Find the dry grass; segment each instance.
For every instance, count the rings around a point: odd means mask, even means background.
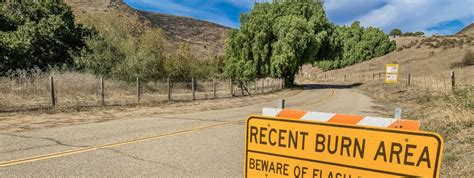
[[[472,149],[474,145],[474,66],[463,65],[463,67],[452,69],[451,64],[456,63],[464,63],[466,59],[465,54],[474,49],[472,37],[465,36],[461,37],[434,37],[430,38],[414,37],[404,37],[396,39],[400,50],[378,58],[341,69],[325,72],[305,65],[302,75],[298,77],[298,82],[343,83],[364,83],[360,88],[382,106],[378,110],[388,116],[392,115],[395,107],[403,107],[404,118],[419,119],[422,123],[422,130],[429,131],[441,134],[445,141],[445,145],[441,175],[449,177],[468,177],[474,175],[474,153]],[[383,82],[386,63],[395,63],[400,64],[400,85],[384,85]],[[455,72],[457,89],[455,95],[452,94],[450,75],[451,70]],[[407,85],[408,74],[411,76],[411,86]]]
[[[444,138],[445,144],[441,174],[443,176],[453,177],[470,176],[474,174],[474,165],[471,160],[474,160],[474,153],[472,149],[474,145],[474,87],[468,87],[458,90],[455,95],[448,93],[439,92],[413,86],[409,87],[398,86],[380,87],[380,83],[371,82],[366,84],[361,87],[367,94],[384,106],[382,109],[386,115],[393,113],[393,108],[401,106],[404,110],[404,118],[419,119],[422,124],[422,130],[438,133]]]
[[[341,80],[337,81],[333,79],[312,81],[314,82],[335,84],[364,83],[359,88],[376,101],[381,106],[376,108],[382,115],[393,116],[394,108],[399,107],[403,108],[403,118],[416,119],[421,121],[422,130],[438,133],[444,138],[445,144],[441,174],[442,176],[455,177],[464,177],[474,175],[474,165],[472,161],[474,158],[474,152],[472,149],[474,145],[474,85],[457,86],[457,90],[453,96],[451,89],[445,90],[437,90],[437,88],[414,85],[409,86],[404,82],[394,85],[384,85],[383,80],[376,77],[374,81],[370,79],[345,82]]]
[[[51,111],[50,76],[54,76],[55,88],[57,104],[56,111],[80,110],[86,108],[101,106],[99,88],[99,78],[90,74],[74,72],[58,72],[44,73],[38,70],[32,70],[28,71],[17,71],[13,72],[7,77],[0,78],[0,112],[33,111]],[[109,79],[105,79],[105,102],[107,106],[116,106],[137,105],[136,83],[130,83]],[[141,84],[141,96],[140,104],[158,104],[168,101],[168,92],[167,81],[156,80]],[[192,100],[192,86],[191,81],[182,83],[172,82],[172,100],[177,101],[187,101]],[[195,95],[197,100],[210,99],[214,99],[213,87],[212,80],[196,80],[196,91]],[[216,94],[218,98],[226,98],[231,97],[230,90],[230,82],[223,80],[216,80]],[[270,81],[275,91],[280,85],[277,80],[266,79],[265,81]],[[234,94],[238,97],[242,93],[234,82]],[[251,83],[251,92],[255,94],[255,84]],[[261,92],[261,82],[264,80],[259,80],[258,91]],[[269,86],[266,90],[266,93],[270,90]],[[266,85],[270,84],[266,82]]]

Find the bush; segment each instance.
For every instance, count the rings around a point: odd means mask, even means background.
[[[120,80],[133,81],[138,77],[145,81],[157,80],[169,77],[175,80],[188,80],[192,77],[199,78],[209,78],[216,72],[213,60],[204,60],[200,61],[192,55],[189,47],[185,44],[181,45],[179,50],[171,52],[171,48],[162,30],[149,28],[145,23],[140,22],[139,17],[131,15],[126,17],[119,12],[111,11],[100,15],[92,14],[83,19],[84,23],[98,32],[98,36],[87,39],[87,48],[83,49],[80,54],[75,56],[75,62],[79,68],[97,75],[109,76]]]
[[[340,46],[336,45],[336,49],[342,50],[334,52],[341,55],[338,56],[336,55],[333,60],[316,61],[316,65],[324,70],[328,70],[340,68],[355,64],[360,62],[384,55],[395,50],[396,49],[396,45],[394,41],[390,41],[388,35],[384,34],[383,31],[377,28],[370,27],[366,28],[360,26],[360,23],[356,21],[350,26],[336,27],[337,44],[340,44]],[[400,51],[404,48],[408,49],[411,46],[403,46],[397,50]]]
[[[474,64],[474,52],[470,50],[466,52],[462,60],[462,62],[464,65],[465,66],[473,66]]]
[[[71,54],[80,51],[85,44],[85,39],[93,32],[75,23],[75,18],[70,8],[65,4],[52,1],[41,1],[36,3],[23,1],[19,3],[0,3],[0,74],[11,69],[29,69],[34,67],[38,67],[43,70],[49,66],[64,65],[73,65],[73,60]]]
[[[464,56],[460,62],[455,62],[451,64],[451,68],[458,68],[470,66],[474,66],[474,52],[470,50],[468,52],[467,50],[465,54],[464,55]]]

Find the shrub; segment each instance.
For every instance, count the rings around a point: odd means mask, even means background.
[[[474,52],[470,50],[466,52],[462,60],[463,65],[466,66],[470,66],[474,65]]]
[[[73,65],[72,53],[78,52],[85,44],[86,37],[91,35],[91,31],[75,23],[75,19],[71,9],[65,4],[52,1],[41,1],[36,3],[24,1],[19,3],[14,0],[9,3],[0,3],[0,74],[11,69],[27,69],[37,67],[43,70],[49,66],[64,65]]]
[[[455,62],[451,64],[451,68],[459,68],[469,66],[474,66],[474,52],[470,50],[468,52],[467,50],[465,54],[464,55],[464,56],[460,62]]]
[[[147,81],[163,79],[169,77],[175,80],[188,80],[192,77],[207,78],[213,76],[215,72],[213,60],[206,60],[200,61],[191,55],[191,50],[187,45],[183,44],[177,51],[173,51],[166,39],[164,32],[159,29],[152,29],[140,21],[139,17],[131,15],[125,16],[118,12],[112,11],[100,15],[92,14],[84,18],[83,22],[88,26],[95,29],[98,33],[97,36],[87,39],[87,48],[83,49],[80,54],[75,56],[75,63],[78,68],[92,73],[98,75],[109,76],[115,79],[127,81],[133,81],[138,77],[142,80]]]
[[[431,57],[435,55],[435,52],[434,51],[430,51],[429,53],[429,57]]]

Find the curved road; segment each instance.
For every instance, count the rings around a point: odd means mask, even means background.
[[[243,107],[186,114],[172,115],[131,119],[47,129],[11,134],[0,134],[0,177],[37,176],[76,176],[113,177],[117,176],[126,177],[134,176],[161,177],[242,177],[243,173],[244,149],[244,120],[248,115],[261,113],[261,107],[275,107],[276,103],[272,102],[264,102]],[[374,105],[368,97],[353,89],[335,86],[325,86],[311,85],[298,94],[286,99],[288,108],[327,112],[352,114],[373,115],[377,116],[372,109]]]

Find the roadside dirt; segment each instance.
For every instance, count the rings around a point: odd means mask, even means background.
[[[209,110],[213,110],[245,106],[251,103],[256,103],[272,101],[280,97],[286,97],[298,94],[302,90],[294,90],[288,89],[284,91],[263,95],[229,98],[224,98],[212,100],[203,100],[180,102],[168,102],[157,104],[130,106],[122,106],[95,108],[90,108],[87,110],[74,112],[73,111],[54,113],[32,112],[24,112],[0,113],[0,133],[4,133],[21,132],[45,128],[66,126],[92,123],[105,122],[113,120],[127,119],[174,114],[190,113]]]

